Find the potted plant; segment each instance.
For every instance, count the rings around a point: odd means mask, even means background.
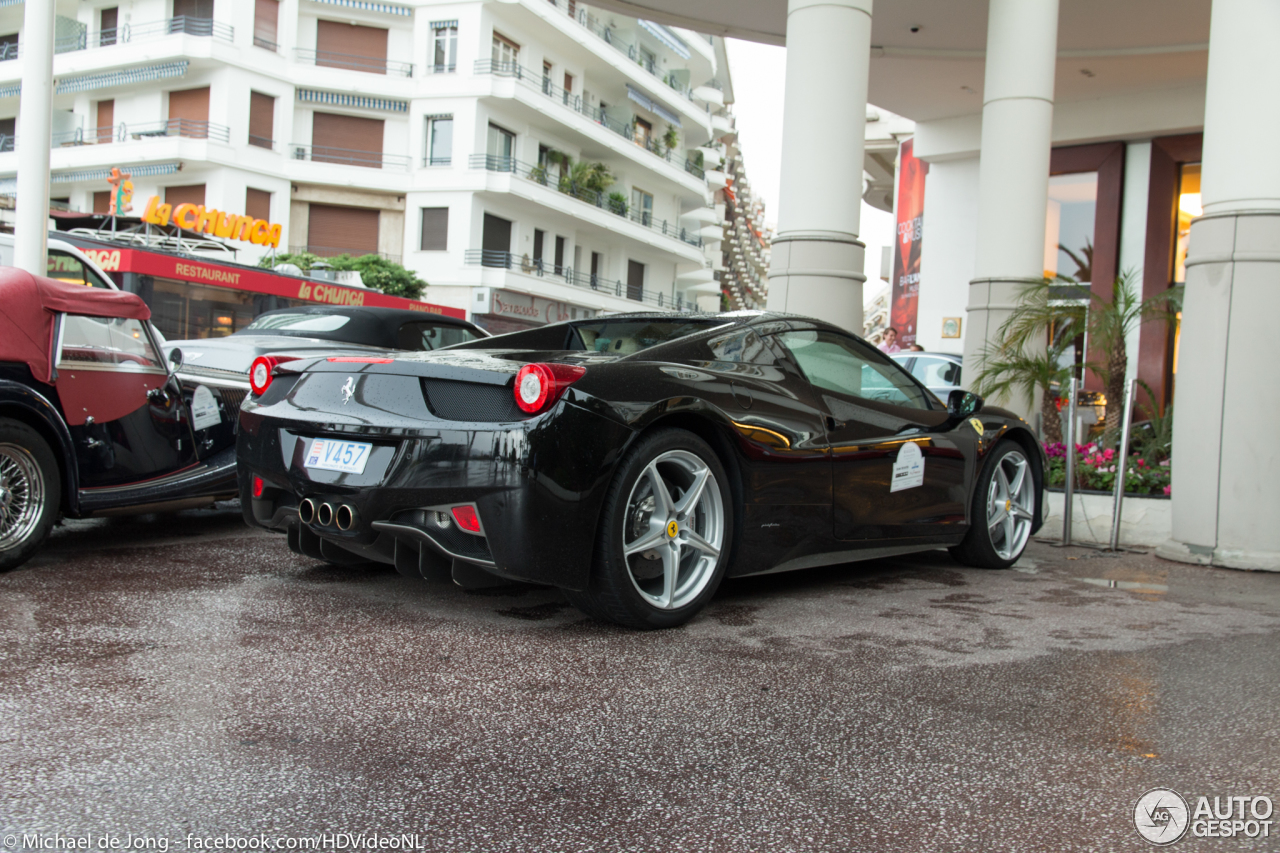
[[[663,143],[669,152],[675,149],[679,143],[679,134],[675,125],[668,125],[663,138]]]
[[[615,191],[609,194],[607,198],[609,210],[621,216],[626,217],[628,205],[626,197],[623,193]]]

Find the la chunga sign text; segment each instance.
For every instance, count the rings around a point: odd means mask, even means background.
[[[167,226],[171,222],[181,228],[222,238],[246,241],[256,245],[278,247],[282,236],[282,225],[269,223],[265,220],[206,208],[202,205],[185,203],[175,206],[161,202],[159,196],[151,196],[142,217],[142,221],[161,226]]]

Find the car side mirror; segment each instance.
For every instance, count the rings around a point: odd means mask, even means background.
[[[947,409],[951,419],[958,421],[976,414],[981,410],[984,403],[984,399],[974,393],[954,388],[949,394],[947,404]]]
[[[173,347],[168,354],[168,361],[172,371],[180,368],[183,363],[184,356],[182,350],[178,347]]]

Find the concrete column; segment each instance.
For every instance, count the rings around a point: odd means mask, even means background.
[[[1258,93],[1280,91],[1280,57],[1269,42],[1280,27],[1280,7],[1270,0],[1215,0],[1212,5],[1202,173],[1203,216],[1191,225],[1175,402],[1173,464],[1173,539],[1158,551],[1164,557],[1228,567],[1280,571],[1280,451],[1274,442],[1275,424],[1280,422],[1280,396],[1270,392],[1266,372],[1258,368],[1273,361],[1274,321],[1280,314],[1280,161],[1257,155],[1280,138],[1280,111],[1259,105]]]
[[[1057,42],[1058,0],[990,0],[986,55],[979,175],[978,213],[974,276],[970,283],[965,332],[963,375],[970,383],[978,373],[981,353],[1015,305],[1021,284],[1042,279]],[[1021,400],[1002,402],[1022,406]]]
[[[863,159],[870,52],[872,0],[788,0],[787,55],[779,224],[773,243],[767,308],[820,317],[861,335],[865,245],[857,239],[863,186]]]
[[[52,69],[55,20],[55,4],[51,2],[29,2],[25,4],[22,49],[22,79],[17,131],[18,174],[16,187],[15,266],[37,275],[47,275],[47,228],[49,204],[49,183],[53,86]]]

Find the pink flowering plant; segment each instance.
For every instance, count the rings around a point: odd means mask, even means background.
[[[1092,443],[1077,444],[1075,461],[1076,489],[1110,491],[1114,490],[1118,467],[1117,450]],[[1170,463],[1168,457],[1153,461],[1138,452],[1129,456],[1124,475],[1126,493],[1149,495],[1169,495],[1171,490]],[[1047,475],[1049,487],[1064,487],[1067,447],[1062,442],[1055,442],[1044,445],[1049,462]]]

